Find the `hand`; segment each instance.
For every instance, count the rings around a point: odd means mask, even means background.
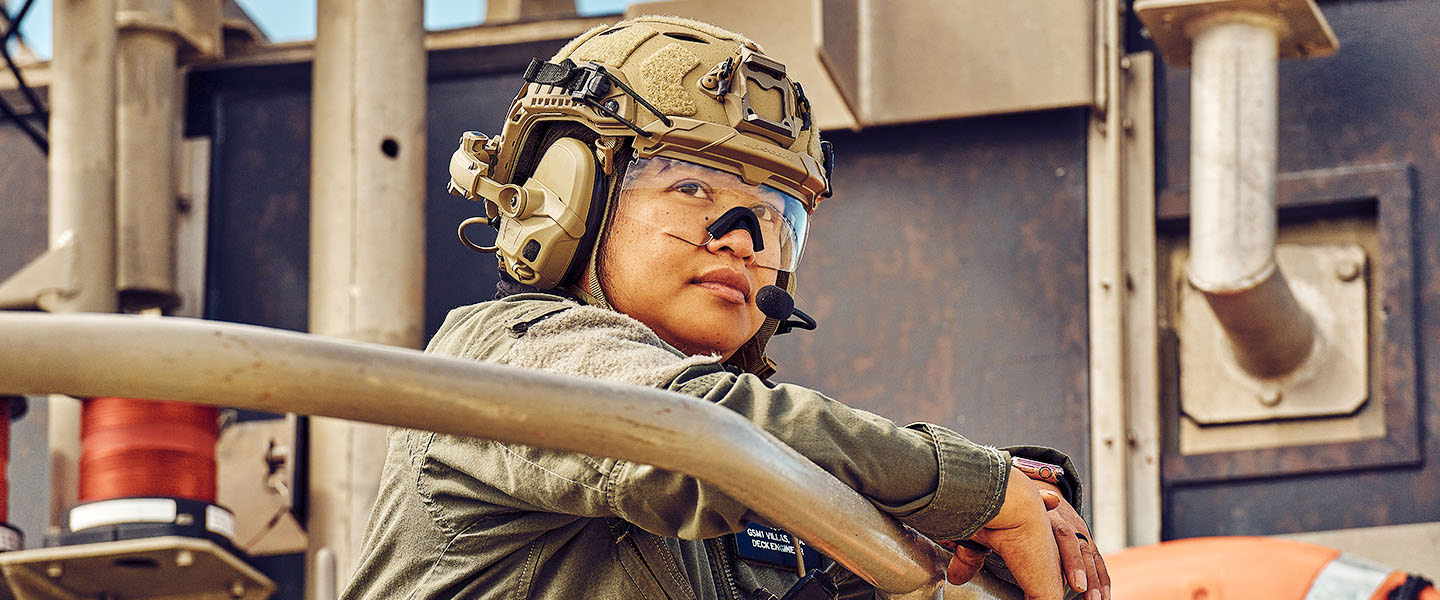
[[[1049,510],[1057,506],[1058,494],[1043,498],[1038,489],[1022,472],[1011,467],[1004,502],[999,512],[971,539],[999,553],[1024,593],[1026,600],[1061,600],[1063,596],[1060,553]],[[947,569],[947,580],[953,584],[961,584],[973,578],[983,564],[984,553],[963,546],[947,545],[956,551]],[[1079,541],[1070,534],[1069,542],[1073,545]]]
[[[1085,594],[1085,600],[1111,600],[1110,577],[1103,558],[1091,538],[1088,526],[1069,503],[1064,500],[1059,488],[1047,482],[1032,480],[1048,507],[1054,507],[1047,512],[1061,556],[1061,566],[1071,589]]]

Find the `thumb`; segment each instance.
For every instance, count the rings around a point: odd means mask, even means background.
[[[954,585],[960,585],[966,583],[976,576],[984,564],[984,558],[985,554],[966,547],[961,546],[954,549],[954,554],[948,566],[946,576],[947,581]]]
[[[1042,500],[1047,511],[1056,509],[1062,502],[1063,498],[1056,492],[1049,490],[1040,490],[1039,492]]]

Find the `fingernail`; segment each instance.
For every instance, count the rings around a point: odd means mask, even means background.
[[[1077,592],[1084,592],[1087,588],[1087,580],[1085,572],[1077,569],[1074,573],[1071,579],[1073,586]]]

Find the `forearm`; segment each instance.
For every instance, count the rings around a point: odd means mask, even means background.
[[[973,443],[947,429],[923,423],[903,428],[877,415],[845,406],[819,393],[800,386],[767,384],[752,376],[713,372],[681,377],[670,387],[684,393],[699,396],[742,414],[875,503],[880,508],[927,535],[942,539],[968,537],[995,514],[1003,500],[1009,457],[1005,452]]]

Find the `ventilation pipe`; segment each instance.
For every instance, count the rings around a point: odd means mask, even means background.
[[[1312,0],[1280,2],[1253,0],[1139,0],[1134,7],[1170,65],[1191,68],[1191,155],[1190,284],[1204,295],[1229,342],[1235,362],[1254,379],[1277,379],[1297,371],[1324,344],[1311,316],[1300,306],[1276,263],[1277,213],[1276,209],[1278,58],[1332,53],[1336,47],[1335,36]]]
[[[56,0],[53,9],[53,49],[49,131],[51,148],[48,165],[49,203],[49,255],[62,257],[59,266],[69,279],[39,293],[38,307],[57,313],[84,312],[114,312],[117,308],[115,248],[115,182],[116,16],[115,0]],[[78,484],[80,401],[53,395],[47,404],[47,426],[51,476],[51,526],[59,526],[76,499]]]
[[[323,335],[410,348],[420,347],[423,326],[424,242],[423,234],[426,68],[421,5],[414,2],[354,2],[350,0],[320,0],[314,64],[312,118],[310,331]],[[333,551],[336,581],[347,581],[357,558],[360,542],[378,487],[385,448],[384,427],[316,417],[310,420],[310,500],[308,530],[312,554],[327,547]]]

